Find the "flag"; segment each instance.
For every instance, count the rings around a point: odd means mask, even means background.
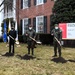
[[[18,41],[18,31],[17,24],[17,20],[15,26],[15,27],[17,38],[16,36],[16,41]]]
[[[7,34],[6,31],[7,33],[6,28],[6,22],[4,20],[4,28],[3,39],[4,42],[7,42]]]
[[[11,24],[9,19],[9,22],[8,33],[11,29]]]
[[[8,32],[8,34],[11,29],[11,23],[9,19],[9,21]],[[9,43],[9,36],[7,38]]]

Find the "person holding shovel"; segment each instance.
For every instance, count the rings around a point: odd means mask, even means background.
[[[28,48],[27,46],[28,50],[28,54],[30,54],[30,48],[33,56],[34,54],[35,41],[34,41],[36,36],[36,32],[35,31],[31,25],[29,25],[28,29],[25,34],[27,36],[27,40]]]
[[[54,36],[53,42],[54,46],[54,56],[52,57],[56,57],[57,55],[57,47],[58,49],[59,57],[61,57],[61,44],[62,36],[62,32],[58,25],[59,24],[55,24],[55,28],[52,30],[51,35]]]
[[[15,31],[14,26],[12,26],[10,31],[9,32],[9,53],[13,53],[14,54],[15,50],[14,52],[14,47],[16,36],[16,29]]]

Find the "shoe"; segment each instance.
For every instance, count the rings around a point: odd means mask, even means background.
[[[53,55],[52,57],[57,57],[57,55]]]
[[[61,55],[58,56],[61,57]]]
[[[34,55],[33,52],[32,55]]]
[[[37,48],[35,45],[34,48]]]

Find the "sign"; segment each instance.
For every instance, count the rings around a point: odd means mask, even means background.
[[[62,31],[62,39],[75,39],[75,23],[59,23],[59,26]]]

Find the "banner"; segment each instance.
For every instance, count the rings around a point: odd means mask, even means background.
[[[74,36],[75,32],[75,23],[59,23],[59,26],[62,31],[62,39],[75,39],[75,34]]]

